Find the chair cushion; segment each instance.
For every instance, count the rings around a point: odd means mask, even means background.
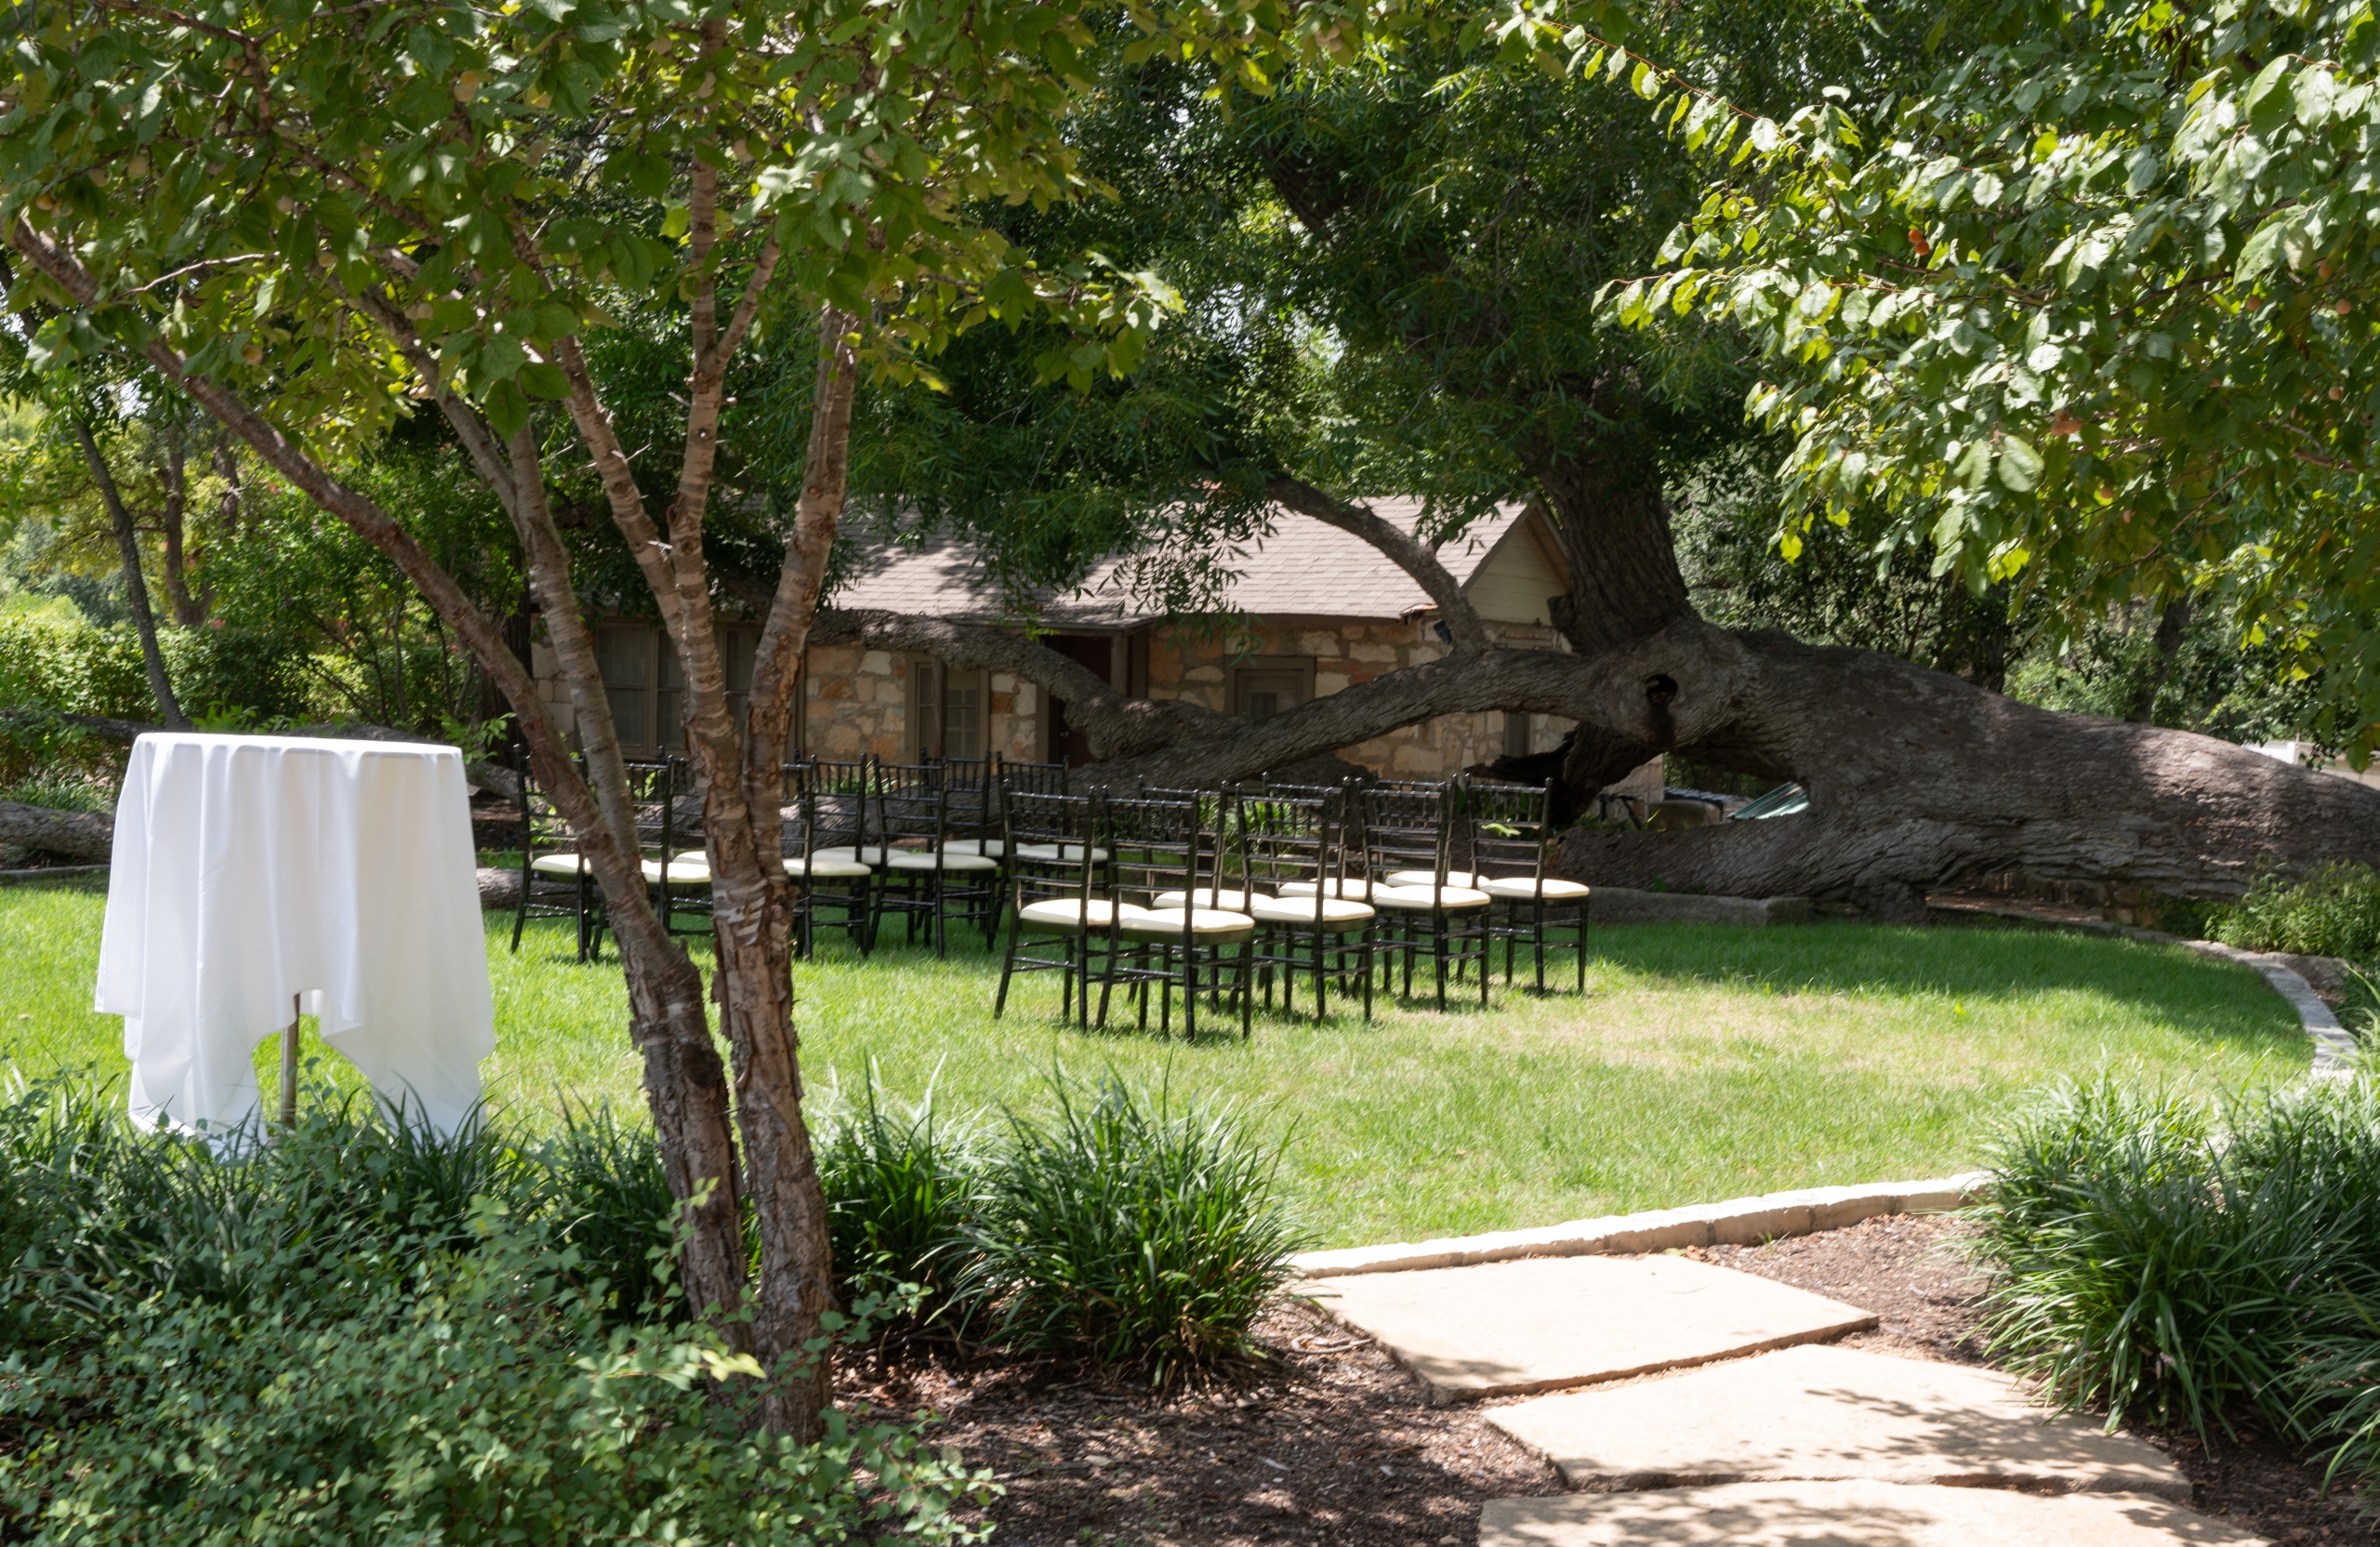
[[[829,857],[823,852],[810,858],[808,873],[813,879],[848,879],[864,878],[873,873],[870,866],[847,858]],[[804,859],[798,856],[785,856],[783,864],[789,876],[800,877],[804,872]]]
[[[707,854],[706,850],[697,849],[676,853],[671,858],[673,872],[677,866],[690,864],[707,866]]]
[[[954,840],[946,841],[943,847],[946,853],[984,854],[997,858],[1004,854],[1005,845],[1002,840]]]
[[[1172,910],[1193,903],[1199,907],[1243,913],[1250,911],[1250,895],[1242,892],[1227,890],[1218,892],[1201,888],[1195,892],[1172,891],[1157,893],[1149,907],[1157,910]],[[1255,894],[1254,900],[1270,901],[1260,894]]]
[[[552,876],[574,877],[583,874],[591,874],[591,866],[582,856],[573,853],[558,853],[536,856],[531,862],[531,869],[537,874]]]
[[[1024,843],[1016,846],[1013,852],[1017,858],[1046,863],[1078,863],[1083,856],[1080,844]],[[1108,850],[1093,846],[1091,858],[1095,862],[1104,862],[1110,857]]]
[[[1535,881],[1526,877],[1512,878],[1489,878],[1479,887],[1492,897],[1525,900],[1539,896],[1548,901],[1574,901],[1587,898],[1591,890],[1586,884],[1552,878]]]
[[[712,880],[707,866],[671,862],[665,877],[663,865],[658,860],[645,860],[642,865],[643,877],[649,884],[661,884],[665,879],[669,886],[707,887]]]
[[[1394,886],[1430,886],[1436,879],[1434,871],[1425,869],[1407,869],[1388,872],[1384,879],[1386,884]],[[1484,881],[1471,873],[1450,870],[1446,877],[1446,885],[1477,890],[1484,889]]]
[[[1283,882],[1278,889],[1282,897],[1313,897],[1319,887],[1327,895],[1359,901],[1368,898],[1373,884],[1362,879],[1351,878],[1322,882],[1297,880]]]
[[[1189,934],[1199,940],[1227,939],[1252,934],[1256,921],[1246,914],[1220,910],[1177,907],[1143,910],[1131,908],[1121,917],[1120,932],[1134,939],[1178,939],[1184,932],[1185,916]]]
[[[1450,886],[1441,889],[1424,886],[1385,886],[1373,889],[1369,899],[1376,906],[1405,911],[1462,910],[1488,906],[1491,899],[1484,891]]]
[[[1311,893],[1300,897],[1255,898],[1248,910],[1262,922],[1314,926],[1316,921],[1316,898]],[[1343,931],[1355,929],[1377,917],[1374,908],[1363,903],[1337,898],[1319,898],[1321,928]]]
[[[932,853],[893,850],[883,863],[894,871],[931,872],[937,868],[936,857]],[[940,867],[945,871],[991,872],[998,869],[998,861],[983,855],[945,852],[942,856]]]
[[[1142,911],[1125,904],[1118,913],[1117,906],[1106,899],[1091,899],[1087,904],[1075,898],[1054,898],[1030,904],[1019,910],[1018,917],[1025,930],[1039,932],[1074,932],[1081,930],[1086,914],[1091,927],[1104,930],[1116,919],[1130,919]]]

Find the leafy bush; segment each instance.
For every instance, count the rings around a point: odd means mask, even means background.
[[[937,1113],[931,1086],[919,1103],[897,1111],[887,1108],[872,1067],[859,1102],[827,1119],[818,1158],[837,1271],[851,1287],[888,1289],[913,1283],[919,1290],[917,1320],[930,1323],[954,1308],[955,1289],[977,1255],[975,1233],[987,1196],[986,1160],[982,1136],[972,1124],[951,1122]]]
[[[2109,1081],[2061,1092],[2013,1125],[1996,1147],[1992,1197],[1966,1217],[1978,1228],[1974,1250],[1993,1279],[1986,1299],[1990,1346],[2070,1407],[2105,1407],[2111,1424],[2135,1417],[2186,1423],[2204,1433],[2237,1405],[2253,1406],[2282,1432],[2330,1449],[2336,1464],[2351,1472],[2380,1471],[2380,1409],[2353,1378],[2380,1362],[2380,1329],[2371,1315],[2380,1285],[2380,1082],[2369,1071],[2350,1079],[2312,1081],[2239,1104],[2220,1120],[2205,1107],[2170,1095],[2129,1091]]]
[[[450,1252],[440,1239],[396,1240],[386,1250],[298,1264],[272,1303],[241,1304],[168,1294],[136,1307],[86,1358],[9,1363],[0,1380],[0,1423],[22,1427],[31,1443],[0,1460],[0,1515],[45,1541],[90,1545],[217,1540],[278,1545],[338,1540],[543,1543],[619,1540],[805,1544],[876,1539],[879,1522],[930,1541],[977,1537],[949,1517],[947,1497],[976,1480],[924,1450],[912,1429],[834,1420],[825,1443],[806,1447],[747,1428],[747,1414],[711,1395],[721,1380],[760,1369],[697,1326],[603,1330],[597,1288],[575,1288],[577,1255],[484,1202],[467,1220],[476,1250]]]
[[[989,1225],[978,1234],[982,1255],[964,1276],[959,1292],[987,1318],[990,1341],[1010,1349],[1086,1354],[1104,1364],[1146,1368],[1160,1384],[1246,1348],[1248,1328],[1292,1273],[1287,1259],[1305,1243],[1288,1217],[1276,1184],[1280,1149],[1261,1144],[1233,1109],[1202,1102],[1176,1114],[1168,1104],[1109,1079],[1089,1095],[1053,1080],[1058,1115],[1047,1123],[1012,1116],[1012,1144],[990,1176]]]
[[[220,1540],[271,1544],[330,1540],[830,1542],[895,1534],[954,1541],[981,1534],[949,1518],[951,1494],[986,1484],[922,1451],[916,1428],[834,1419],[825,1443],[800,1448],[750,1430],[750,1388],[727,1378],[760,1372],[704,1328],[624,1315],[604,1259],[626,1259],[647,1281],[668,1274],[668,1237],[649,1210],[669,1205],[650,1139],[584,1112],[554,1144],[531,1153],[482,1123],[445,1137],[359,1101],[319,1102],[267,1145],[239,1132],[206,1143],[134,1131],[106,1091],[65,1082],[17,1088],[0,1106],[0,1539],[85,1544]],[[646,1287],[630,1304],[661,1307],[669,1296]]]
[[[2209,937],[2241,948],[2338,957],[2360,961],[2380,960],[2380,872],[2366,865],[2333,862],[2294,881],[2269,872],[2260,876],[2241,901],[2215,909],[2206,923]]]
[[[0,786],[0,801],[10,801],[64,811],[111,813],[115,805],[115,791],[108,781],[76,770],[54,765],[36,769],[13,782]]]
[[[161,629],[160,644],[175,691],[186,712],[192,716],[235,717],[245,723],[259,725],[311,718],[318,707],[309,673],[310,654],[302,641],[268,629],[236,627]]]

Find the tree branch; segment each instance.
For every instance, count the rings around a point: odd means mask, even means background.
[[[497,628],[410,535],[372,500],[342,484],[236,393],[205,377],[190,374],[181,356],[160,337],[151,337],[140,347],[145,359],[324,509],[390,558],[474,654],[510,703],[543,784],[569,822],[611,902],[615,928],[639,928],[638,914],[659,930],[646,900],[639,853],[619,842],[577,769],[526,668],[511,651]],[[98,304],[101,287],[79,258],[19,217],[11,225],[9,242],[83,308]]]
[[[1346,503],[1295,478],[1280,477],[1266,484],[1267,496],[1280,505],[1356,536],[1386,555],[1418,583],[1433,600],[1458,652],[1491,649],[1485,625],[1457,582],[1433,551],[1364,505]]]

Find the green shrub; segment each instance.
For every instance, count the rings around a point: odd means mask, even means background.
[[[927,1453],[911,1427],[853,1423],[838,1413],[823,1444],[803,1447],[750,1428],[741,1404],[714,1396],[728,1377],[760,1370],[700,1327],[603,1329],[598,1286],[577,1289],[577,1255],[484,1202],[468,1219],[475,1250],[450,1252],[440,1239],[398,1240],[384,1251],[307,1261],[271,1303],[236,1304],[168,1294],[139,1305],[86,1357],[0,1366],[0,1422],[27,1435],[22,1450],[0,1455],[0,1526],[41,1542],[93,1547],[172,1540],[287,1544],[337,1541],[571,1544],[592,1540],[811,1544],[879,1539],[879,1529],[934,1542],[980,1537],[949,1516],[951,1492],[985,1483]]]
[[[2131,1418],[2186,1423],[2204,1433],[2247,1405],[2284,1433],[2329,1450],[2347,1472],[2380,1471],[2380,1429],[2372,1397],[2353,1381],[2380,1358],[2380,1330],[2370,1316],[2380,1282],[2380,1082],[2368,1071],[2349,1079],[2311,1081],[2239,1103],[2222,1117],[2179,1097],[2129,1091],[2109,1081],[2061,1092],[2013,1124],[1995,1148],[1991,1199],[1970,1212],[1976,1256],[1991,1276],[1986,1301],[1990,1347],[2069,1408],[2104,1407],[2111,1425]]]
[[[932,1541],[980,1536],[949,1517],[952,1494],[989,1486],[923,1452],[916,1427],[833,1419],[825,1443],[800,1448],[752,1430],[752,1387],[728,1377],[760,1373],[705,1329],[619,1314],[623,1292],[573,1238],[627,1242],[634,1272],[667,1278],[670,1255],[654,1220],[669,1207],[650,1139],[583,1113],[562,1139],[532,1155],[479,1122],[445,1137],[361,1101],[322,1101],[266,1145],[246,1130],[204,1142],[133,1130],[111,1091],[80,1083],[20,1084],[0,1107],[0,1540],[65,1544],[321,1541],[825,1543],[897,1535]],[[641,1291],[632,1304],[660,1306],[668,1294]]]
[[[1012,1144],[991,1173],[987,1227],[978,1233],[982,1255],[966,1275],[959,1290],[985,1319],[990,1342],[1008,1348],[1084,1354],[1104,1364],[1146,1368],[1160,1384],[1247,1348],[1247,1329],[1292,1273],[1287,1259],[1305,1243],[1288,1217],[1277,1185],[1280,1148],[1263,1145],[1233,1109],[1202,1102],[1176,1114],[1162,1093],[1154,1099],[1110,1079],[1088,1095],[1054,1080],[1058,1114],[1047,1123],[1011,1116]]]
[[[160,644],[174,689],[186,712],[192,717],[235,718],[244,727],[311,718],[313,709],[309,652],[301,641],[265,629],[233,627],[161,629]]]
[[[978,1253],[975,1236],[986,1197],[987,1166],[982,1135],[972,1124],[953,1122],[937,1112],[931,1085],[919,1103],[897,1111],[887,1108],[871,1066],[860,1101],[824,1122],[818,1158],[837,1272],[849,1287],[887,1289],[913,1284],[919,1292],[916,1314],[919,1323],[932,1322],[954,1308],[953,1293]]]
[[[9,801],[66,811],[106,813],[113,811],[116,791],[109,781],[72,768],[53,765],[35,769],[12,782],[0,786],[0,801]]]
[[[2260,876],[2243,899],[2214,909],[2206,922],[2208,937],[2245,949],[2336,957],[2365,962],[2380,959],[2380,874],[2368,865],[2333,862],[2294,881],[2269,872]]]

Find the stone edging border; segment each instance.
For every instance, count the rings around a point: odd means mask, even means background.
[[[1299,1254],[1290,1263],[1309,1279],[1469,1265],[1534,1257],[1646,1253],[1690,1247],[1748,1245],[1847,1226],[1874,1216],[1945,1212],[1976,1201],[1990,1174],[1979,1170],[1942,1179],[1802,1189],[1685,1208],[1577,1221],[1542,1228]]]
[[[2253,952],[2211,941],[2185,939],[2169,933],[2109,922],[2048,919],[2033,914],[1962,904],[1937,910],[1948,914],[1976,915],[2063,932],[2118,936],[2148,944],[2177,945],[2205,956],[2246,966],[2257,972],[2294,1010],[2314,1047],[2309,1074],[2318,1078],[2347,1078],[2359,1045],[2302,974],[2288,965],[2283,955]]]

